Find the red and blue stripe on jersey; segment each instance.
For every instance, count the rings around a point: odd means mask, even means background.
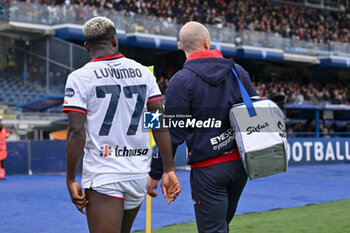
[[[87,110],[83,108],[75,106],[64,106],[63,108],[63,112],[66,113],[68,113],[70,111],[81,112],[79,113],[87,114]]]

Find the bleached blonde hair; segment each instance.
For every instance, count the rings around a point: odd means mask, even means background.
[[[116,35],[116,31],[114,23],[111,20],[106,17],[94,17],[89,20],[84,24],[83,29],[83,34],[86,42],[91,43],[97,42],[103,40],[107,40]]]

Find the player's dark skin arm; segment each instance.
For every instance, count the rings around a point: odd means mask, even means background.
[[[83,192],[79,183],[75,182],[76,170],[78,163],[83,152],[84,147],[85,143],[85,129],[84,125],[86,118],[85,114],[78,112],[72,111],[68,113],[68,118],[69,122],[67,136],[66,150],[67,160],[67,173],[66,182],[70,195],[72,201],[76,206],[79,211],[86,215],[86,213],[83,208],[87,205],[88,201],[86,199],[85,193]]]
[[[175,173],[175,167],[173,159],[173,154],[172,150],[171,139],[168,129],[163,128],[159,129],[152,129],[153,136],[160,152],[162,154],[163,168],[163,174],[161,187],[164,195],[164,197],[168,197],[168,204],[175,200],[181,190],[177,177]],[[156,100],[148,103],[147,104],[148,111],[158,111],[163,114],[163,108],[161,100]]]

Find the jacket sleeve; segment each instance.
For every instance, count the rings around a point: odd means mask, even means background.
[[[188,135],[188,130],[184,128],[172,127],[169,124],[170,121],[185,119],[186,118],[178,117],[180,115],[190,115],[190,82],[190,78],[183,74],[183,71],[179,71],[178,73],[173,76],[170,80],[169,85],[167,91],[167,98],[166,100],[164,117],[165,121],[169,127],[169,131],[171,136],[173,152],[173,156],[175,157],[177,146],[183,143],[186,139]],[[149,174],[151,178],[157,180],[161,179],[163,172],[163,166],[161,156],[158,152],[158,155],[152,157],[151,170]]]
[[[156,180],[160,180],[162,178],[163,172],[163,165],[161,156],[159,152],[158,150],[157,152],[153,157],[152,155],[151,170],[149,173],[149,175],[152,179]],[[172,144],[173,156],[174,158],[176,153],[177,147],[177,145]]]

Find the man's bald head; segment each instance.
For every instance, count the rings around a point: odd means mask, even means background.
[[[209,32],[205,26],[197,22],[192,21],[187,23],[181,28],[179,35],[180,39],[180,48],[181,48],[185,51],[186,55],[190,54],[197,51],[209,50],[210,46],[210,36]]]

